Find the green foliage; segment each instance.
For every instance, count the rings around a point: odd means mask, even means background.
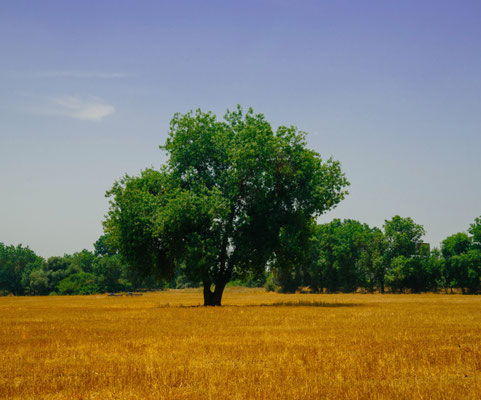
[[[69,261],[73,268],[77,270],[86,272],[91,273],[93,270],[94,262],[96,258],[95,254],[85,249],[75,253],[71,255],[66,255],[64,258]]]
[[[307,230],[315,217],[337,205],[347,193],[344,189],[348,184],[338,162],[331,160],[323,161],[317,153],[306,148],[305,134],[292,127],[279,127],[275,133],[262,114],[254,114],[250,108],[245,115],[239,106],[235,111],[226,113],[223,121],[218,121],[212,113],[195,112],[175,115],[171,122],[169,136],[163,149],[169,154],[168,163],[158,171],[150,169],[144,171],[137,177],[124,176],[107,194],[111,199],[109,213],[104,225],[107,233],[126,262],[143,274],[169,280],[173,278],[177,266],[185,264],[184,275],[192,282],[203,281],[206,304],[220,304],[223,288],[233,276],[259,276],[264,274],[267,263],[276,262],[291,266],[295,264],[295,259],[288,259],[292,252],[283,250],[285,245],[299,249],[303,241],[298,238],[298,233]],[[213,294],[210,289],[213,284],[217,288]]]
[[[442,254],[446,259],[466,253],[472,245],[472,239],[465,233],[460,232],[452,235],[446,238],[442,243]]]
[[[275,261],[269,265],[269,272],[233,274],[231,284],[252,287],[264,286],[268,291],[293,292],[307,285],[314,291],[349,291],[364,288],[370,291],[388,289],[395,292],[462,288],[465,293],[481,293],[481,250],[475,236],[478,221],[470,226],[469,233],[457,233],[446,238],[442,243],[441,250],[435,249],[429,252],[429,245],[405,246],[416,251],[409,256],[401,255],[391,258],[393,251],[382,231],[353,220],[334,220],[328,224],[308,226],[304,231],[296,229],[280,231],[281,249],[277,251]],[[120,255],[111,250],[92,253],[86,250],[70,255],[49,258],[46,262],[31,250],[21,246],[6,246],[0,242],[0,276],[5,277],[13,276],[12,281],[1,281],[0,294],[27,294],[31,295],[82,294],[136,290],[140,288],[162,288],[152,277],[142,277],[137,270],[129,267]],[[173,279],[168,286],[175,288],[197,287],[202,283],[188,279],[188,266],[184,263],[176,266]],[[106,236],[94,244],[97,250],[99,243],[105,243]],[[12,282],[21,288],[14,293]],[[302,252],[306,239],[308,251]]]
[[[72,265],[70,257],[64,257],[54,256],[56,257],[51,257],[47,260],[46,271],[49,281],[49,290],[54,292],[57,288],[59,283],[69,275],[75,273],[80,272],[81,270]]]
[[[28,280],[28,275],[32,270],[41,266],[45,262],[42,258],[37,256],[30,248],[20,245],[16,246],[7,246],[0,242],[0,288],[5,291],[17,295],[25,294],[27,288],[25,284]]]
[[[377,228],[368,228],[367,226],[363,233],[359,237],[359,245],[361,248],[358,260],[357,261],[357,265],[362,277],[362,286],[371,291],[378,287],[383,293],[385,285],[386,266],[384,257],[387,247],[387,242],[381,230]]]
[[[161,287],[150,278],[146,279],[142,278],[125,264],[119,254],[114,254],[111,250],[92,252],[85,250],[69,255],[51,257],[46,261],[29,249],[21,246],[6,246],[0,242],[0,294],[31,295],[64,294],[88,294],[106,292],[130,291],[140,288],[157,288]],[[100,243],[105,243],[105,238],[103,237],[96,242],[97,249]]]
[[[474,219],[476,220],[471,224],[469,230],[468,228],[468,232],[472,235],[472,239],[474,244],[476,248],[481,249],[481,216]]]
[[[58,293],[62,295],[79,295],[94,294],[99,292],[100,288],[98,282],[98,277],[91,273],[83,272],[80,272],[70,275],[59,282],[58,287]]]
[[[410,259],[409,259],[402,255],[399,255],[391,260],[390,268],[387,271],[385,279],[386,284],[392,289],[390,290],[396,291],[404,289],[404,283],[406,276],[409,272]]]
[[[49,288],[49,279],[48,275],[44,269],[39,268],[31,271],[29,275],[29,279],[28,286],[30,293],[36,295],[43,295],[48,294]]]
[[[253,288],[258,287],[263,287],[266,281],[266,275],[265,271],[261,271],[261,273],[253,274],[254,273],[247,274],[245,273],[240,276],[233,276],[233,281],[230,282],[235,282],[235,286],[241,286]]]
[[[383,267],[380,260],[384,244],[382,233],[376,228],[372,229],[367,225],[354,220],[343,220],[336,219],[329,223],[316,226],[314,234],[311,238],[305,283],[309,285],[314,291],[319,291],[325,288],[328,292],[341,291],[351,291],[366,285],[372,288],[379,277],[379,269]]]
[[[427,249],[423,246],[421,240],[425,233],[424,226],[415,223],[410,217],[404,218],[397,215],[390,220],[386,220],[384,226],[384,233],[387,243],[387,247],[384,256],[384,260],[386,267],[386,284],[394,291],[409,289],[416,291],[427,290],[427,281],[424,276],[423,265]]]
[[[410,217],[404,218],[397,215],[390,220],[386,220],[384,226],[384,233],[388,244],[387,255],[390,261],[399,256],[403,256],[408,258],[416,254],[418,246],[421,244],[421,239],[425,232],[423,226],[415,223]]]
[[[94,244],[94,252],[95,256],[113,256],[118,253],[112,248],[110,236],[106,234],[103,234]]]
[[[410,218],[395,217],[385,223],[384,232],[353,220],[335,220],[330,223],[317,226],[311,239],[306,263],[289,270],[288,274],[274,270],[272,281],[267,285],[270,290],[278,283],[283,291],[294,291],[301,285],[308,286],[315,291],[350,291],[360,288],[384,291],[385,287],[394,292],[403,292],[407,290],[414,292],[452,288],[461,288],[462,292],[475,293],[481,292],[481,249],[477,240],[479,218],[470,226],[469,233],[458,233],[450,236],[443,241],[441,250],[436,249],[430,250],[428,244],[420,242],[425,230]]]
[[[280,288],[279,287],[276,282],[272,273],[268,273],[266,277],[266,281],[264,287],[267,292],[274,292],[279,291]]]
[[[128,291],[132,289],[133,285],[125,277],[125,266],[118,255],[114,255],[110,256],[106,255],[96,259],[93,264],[93,274],[98,277],[97,283],[101,291],[113,292]]]
[[[445,278],[450,287],[460,287],[463,291],[467,291],[473,293],[481,291],[481,249],[479,244],[480,222],[480,218],[476,218],[474,223],[470,227],[469,232],[472,236],[465,233],[458,233],[450,236],[442,242],[442,253],[445,259]]]

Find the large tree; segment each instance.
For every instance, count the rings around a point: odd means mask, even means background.
[[[158,170],[146,169],[137,177],[126,176],[119,180],[107,194],[111,198],[110,207],[104,226],[110,238],[126,261],[136,269],[159,278],[170,279],[176,266],[183,265],[188,278],[202,282],[204,287],[204,305],[221,305],[223,290],[233,274],[260,274],[283,253],[284,233],[305,230],[317,216],[334,207],[344,198],[348,183],[337,161],[323,161],[318,153],[306,147],[305,134],[294,127],[280,126],[275,133],[262,114],[255,114],[251,108],[245,114],[238,106],[235,111],[227,111],[223,121],[217,120],[216,116],[199,110],[185,114],[176,114],[171,121],[168,139],[162,149],[168,153],[168,162]]]

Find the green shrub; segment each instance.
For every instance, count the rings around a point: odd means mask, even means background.
[[[80,272],[71,275],[61,281],[58,286],[58,290],[59,294],[75,294],[80,295],[100,293],[100,288],[97,282],[98,277],[91,273]]]
[[[266,280],[264,287],[267,292],[278,292],[280,288],[280,287],[275,284],[275,281],[272,272],[267,275]]]

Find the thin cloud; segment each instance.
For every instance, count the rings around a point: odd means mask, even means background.
[[[74,96],[58,96],[48,98],[49,102],[48,106],[42,110],[42,113],[46,115],[55,115],[68,117],[81,120],[100,122],[106,117],[114,113],[116,108],[112,105],[105,103],[102,99],[95,97],[91,97],[84,99]]]
[[[118,79],[125,78],[133,76],[130,74],[119,72],[106,72],[90,71],[68,70],[55,70],[53,71],[23,72],[16,72],[12,74],[16,77],[23,78],[61,78],[84,79]]]
[[[75,71],[44,71],[42,72],[38,72],[37,75],[39,77],[54,78],[71,78],[86,79],[84,78],[112,79],[125,78],[130,76],[124,73],[116,72],[109,72]]]

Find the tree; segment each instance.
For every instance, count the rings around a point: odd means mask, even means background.
[[[64,295],[71,295],[73,294],[78,295],[94,294],[100,292],[100,289],[98,283],[98,277],[91,273],[81,271],[70,275],[60,281],[58,285],[58,293]]]
[[[386,266],[384,260],[384,256],[387,246],[387,242],[383,233],[379,228],[375,227],[364,231],[360,238],[361,253],[358,261],[358,265],[363,277],[363,284],[372,292],[377,286],[384,294]]]
[[[466,260],[463,256],[469,249],[472,243],[471,238],[465,232],[461,232],[448,236],[441,244],[441,251],[445,260],[446,280],[448,286],[452,289],[461,287],[464,292],[464,287],[466,272]]]
[[[463,293],[467,290],[472,293],[481,291],[481,251],[479,239],[480,229],[480,219],[476,218],[475,223],[471,224],[469,231],[472,236],[462,232],[447,237],[442,243],[442,253],[445,259],[446,267],[447,281],[451,289],[457,287],[461,289]]]
[[[375,282],[378,278],[378,269],[380,268],[378,260],[381,256],[383,239],[382,233],[376,228],[371,228],[366,224],[350,219],[335,219],[331,222],[326,224],[318,225],[311,240],[310,253],[310,260],[308,264],[309,286],[316,291],[325,288],[329,291],[352,291],[361,286],[367,285],[372,289]]]
[[[99,257],[108,256],[113,256],[117,253],[115,251],[111,249],[111,245],[109,243],[109,239],[110,241],[109,235],[103,234],[105,235],[100,236],[98,240],[94,243],[94,252],[95,256],[101,256]]]
[[[52,292],[56,290],[59,283],[65,278],[70,275],[81,271],[81,270],[73,266],[69,257],[63,257],[56,256],[50,257],[47,261],[46,270],[49,281],[49,290]]]
[[[38,295],[43,295],[48,293],[49,285],[49,281],[48,276],[44,269],[38,268],[33,270],[32,270],[29,276],[29,281],[28,286],[31,294]]]
[[[387,266],[386,273],[386,283],[394,290],[400,290],[411,287],[415,279],[412,277],[416,275],[420,265],[418,261],[413,259],[418,253],[418,249],[420,248],[422,243],[421,239],[425,233],[424,226],[415,223],[410,217],[404,218],[397,215],[390,220],[385,220],[384,229],[384,233],[387,243],[387,248],[384,257],[384,261]],[[418,284],[416,283],[416,290],[418,290]]]
[[[0,290],[8,292],[17,295],[23,295],[25,292],[24,282],[29,280],[25,276],[28,274],[34,269],[41,266],[44,262],[42,258],[38,256],[28,246],[24,248],[21,244],[17,246],[6,246],[2,243],[0,243]]]
[[[443,240],[442,245],[442,253],[445,258],[448,259],[454,256],[457,256],[467,252],[471,246],[472,242],[471,238],[465,232],[460,232],[449,236]]]
[[[82,250],[71,255],[65,255],[64,258],[70,261],[72,265],[79,270],[90,273],[93,271],[93,266],[96,256],[95,254],[85,249]]]
[[[391,260],[390,267],[386,272],[385,280],[386,284],[390,287],[391,291],[403,290],[405,286],[406,275],[407,275],[411,260],[403,255],[399,255]]]
[[[119,255],[105,255],[105,256],[97,258],[94,263],[93,270],[93,274],[96,276],[98,285],[100,291],[116,292],[117,291],[130,290],[132,287],[131,283],[125,278],[125,266],[122,262]]]
[[[308,271],[305,267],[309,264],[310,246],[310,240],[315,227],[314,223],[307,224],[300,220],[301,224],[292,224],[291,226],[281,228],[279,235],[279,248],[276,253],[276,257],[271,266],[273,283],[278,286],[279,291],[286,293],[290,293],[294,292],[304,283],[306,283]]]
[[[404,218],[397,215],[390,220],[386,220],[384,226],[384,231],[388,244],[388,252],[390,257],[394,258],[399,256],[403,256],[408,258],[416,254],[417,249],[421,243],[421,238],[426,234],[423,226],[415,223],[410,217]]]
[[[106,195],[111,198],[109,213],[103,226],[125,260],[137,270],[160,278],[171,279],[176,267],[183,264],[188,279],[204,283],[204,305],[220,305],[224,288],[233,275],[264,273],[267,265],[274,262],[282,252],[281,233],[311,224],[315,217],[336,206],[345,196],[348,183],[337,161],[323,161],[318,153],[306,147],[305,134],[294,127],[279,127],[275,133],[262,114],[255,114],[251,108],[245,115],[239,106],[235,111],[227,111],[223,121],[218,121],[215,115],[198,110],[182,115],[177,113],[171,121],[169,136],[163,148],[168,154],[168,161],[160,170],[146,169],[137,177],[126,176],[116,183]]]
[[[434,290],[442,288],[446,290],[448,282],[447,278],[446,269],[446,263],[444,258],[440,250],[435,247],[431,252],[429,257],[426,262],[425,267],[430,278],[429,285],[430,289]]]
[[[472,235],[473,244],[477,249],[481,250],[481,216],[476,218],[475,219],[474,223],[471,224],[469,230],[468,228],[468,232]]]

